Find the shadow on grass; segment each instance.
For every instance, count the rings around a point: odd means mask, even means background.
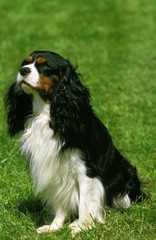
[[[18,208],[18,210],[24,214],[24,215],[28,215],[32,220],[34,223],[35,221],[36,226],[38,226],[49,223],[52,219],[52,214],[48,214],[50,213],[44,208],[42,201],[38,198],[34,196],[29,196],[28,199],[26,199],[19,203]]]

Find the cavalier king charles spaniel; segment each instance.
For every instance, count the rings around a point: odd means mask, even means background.
[[[114,207],[118,209],[128,208],[132,201],[141,201],[143,195],[140,188],[141,184],[137,174],[136,168],[131,165],[121,154],[114,145],[106,127],[103,124],[95,115],[90,102],[90,95],[88,89],[80,82],[80,75],[76,73],[76,67],[72,66],[70,62],[54,52],[46,51],[35,51],[23,61],[19,69],[16,80],[10,87],[5,98],[5,104],[7,112],[8,133],[13,136],[22,130],[21,144],[22,142],[22,152],[28,160],[33,181],[36,186],[37,192],[43,192],[44,200],[48,207],[54,214],[54,218],[51,224],[42,226],[36,230],[40,233],[55,231],[61,228],[66,220],[70,221],[69,226],[73,234],[91,227],[95,222],[104,223],[105,209],[108,207]]]

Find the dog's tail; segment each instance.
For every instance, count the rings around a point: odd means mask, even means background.
[[[127,184],[128,194],[132,202],[140,203],[141,202],[145,200],[149,199],[149,197],[146,193],[142,192],[141,188],[143,184],[139,179],[137,175],[137,172],[135,168],[134,167],[135,171],[134,170],[135,174],[131,176],[131,178],[128,182]]]

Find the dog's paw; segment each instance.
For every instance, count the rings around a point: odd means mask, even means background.
[[[39,234],[51,232],[59,230],[62,226],[63,225],[60,226],[59,224],[53,223],[50,225],[43,225],[41,228],[40,226],[37,230],[37,234],[38,232]]]
[[[70,224],[69,227],[71,231],[71,233],[73,237],[78,233],[83,230],[79,225],[78,222],[78,220],[76,220]]]
[[[71,228],[71,233],[73,237],[80,232],[83,231],[91,229],[93,226],[94,228],[94,223],[93,221],[89,222],[81,223],[78,219],[76,220],[69,225],[70,230]]]
[[[38,228],[37,230],[37,234],[38,233],[40,234],[45,233],[50,231],[50,225],[43,225],[43,226]]]

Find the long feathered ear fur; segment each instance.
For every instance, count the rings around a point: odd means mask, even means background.
[[[32,105],[30,97],[16,87],[16,82],[14,82],[9,88],[7,93],[4,99],[5,107],[6,107],[7,117],[8,133],[12,136],[13,136],[19,132],[19,131],[24,130],[24,124],[25,120],[32,112]]]
[[[59,134],[59,135],[66,144],[75,147],[81,145],[81,139],[85,139],[86,128],[89,123],[88,119],[90,114],[92,114],[92,110],[89,102],[90,100],[90,96],[88,91],[86,87],[84,87],[80,81],[80,75],[76,73],[75,68],[68,62],[67,66],[62,67],[60,75],[60,82],[58,87],[55,93],[52,98],[51,107],[51,126],[54,130],[54,132]]]

